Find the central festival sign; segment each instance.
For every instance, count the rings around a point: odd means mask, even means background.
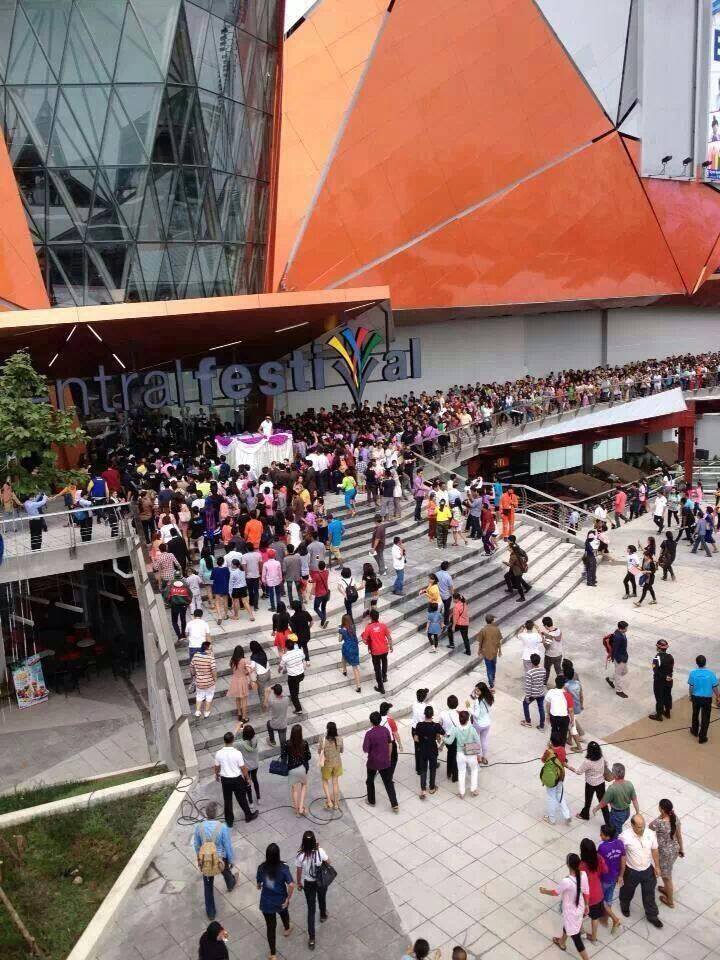
[[[192,402],[211,408],[215,399],[221,397],[237,402],[244,401],[255,388],[264,396],[272,397],[288,392],[300,393],[331,388],[338,385],[326,382],[326,361],[336,356],[332,366],[349,390],[355,404],[360,407],[364,391],[373,373],[378,370],[380,382],[394,382],[421,377],[421,349],[419,339],[410,337],[407,348],[374,352],[383,339],[378,331],[361,326],[354,330],[347,327],[333,333],[325,343],[316,341],[311,345],[309,357],[302,349],[293,350],[287,359],[266,362],[257,366],[233,363],[220,367],[215,356],[204,356],[193,370],[184,368],[180,359],[172,361],[172,370],[158,369],[140,372],[107,373],[103,364],[99,365],[97,375],[90,378],[73,377],[55,380],[57,403],[64,410],[66,389],[75,387],[80,396],[80,409],[86,417],[90,415],[90,396],[95,384],[101,408],[107,414],[132,410],[140,406],[154,411],[173,405],[183,407]],[[186,388],[188,375],[197,387],[197,397],[188,397]],[[328,347],[334,352],[328,359],[325,352]]]

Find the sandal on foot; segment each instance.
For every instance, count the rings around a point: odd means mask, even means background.
[[[566,945],[563,945],[560,939],[556,937],[553,937],[552,940],[553,943],[562,950],[565,951],[567,949]]]

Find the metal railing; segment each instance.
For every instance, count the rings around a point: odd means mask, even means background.
[[[93,507],[68,509],[31,516],[18,510],[14,515],[0,521],[0,532],[4,544],[3,561],[26,557],[38,551],[59,550],[68,550],[72,553],[88,544],[128,537],[131,533],[129,506],[126,502],[116,504],[98,505]]]

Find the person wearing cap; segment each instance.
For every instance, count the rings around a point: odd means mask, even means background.
[[[656,654],[652,661],[653,679],[653,691],[655,699],[655,713],[648,715],[651,720],[659,721],[671,717],[674,658],[667,652],[669,644],[665,639],[659,639],[656,645]]]
[[[381,726],[386,727],[389,731],[392,738],[391,749],[391,763],[390,765],[391,775],[393,779],[398,760],[398,752],[402,750],[402,743],[397,724],[394,718],[389,715],[394,704],[384,701],[380,703],[379,710],[381,717]]]
[[[280,599],[280,587],[283,581],[282,565],[276,558],[276,552],[270,548],[267,552],[267,560],[262,564],[261,581],[267,591],[270,603],[270,610],[274,612]]]

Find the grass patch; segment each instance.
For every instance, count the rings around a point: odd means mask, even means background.
[[[99,780],[90,781],[82,780],[18,790],[0,797],[0,815],[55,801],[75,797],[89,792],[136,781],[154,775],[166,772],[167,768],[162,764],[152,769],[113,776],[109,776]]]
[[[151,793],[55,817],[46,817],[0,832],[0,836],[14,848],[13,835],[24,835],[27,844],[24,866],[20,866],[5,852],[0,853],[3,864],[3,888],[48,960],[63,960],[84,930],[172,792],[172,788],[165,788]],[[4,960],[27,960],[29,953],[26,943],[15,929],[4,906],[0,903],[0,957]],[[76,885],[66,873],[79,868],[84,883]]]

